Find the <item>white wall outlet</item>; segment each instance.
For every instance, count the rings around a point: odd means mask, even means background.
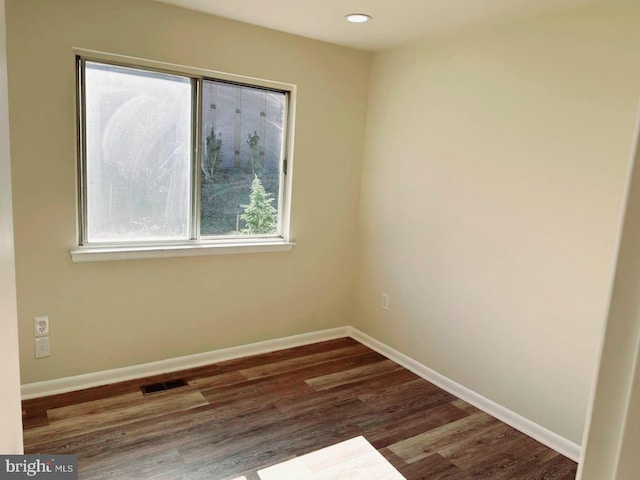
[[[41,358],[50,356],[50,348],[49,337],[41,337],[35,339],[35,358]]]
[[[39,316],[34,318],[34,331],[35,337],[39,337],[48,336],[49,332],[49,316]]]
[[[389,294],[387,293],[382,293],[381,296],[381,308],[384,310],[389,310]]]

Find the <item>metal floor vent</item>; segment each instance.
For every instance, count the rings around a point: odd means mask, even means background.
[[[145,385],[139,386],[143,394],[148,394],[177,388],[187,386],[187,383],[182,379],[175,380],[164,382]]]

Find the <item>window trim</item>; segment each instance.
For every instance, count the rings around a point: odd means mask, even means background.
[[[294,126],[296,98],[296,85],[221,72],[90,50],[74,48],[76,79],[75,91],[77,139],[76,184],[77,219],[76,248],[70,252],[74,262],[166,257],[171,256],[208,255],[286,251],[291,250],[296,243],[290,242],[290,228]],[[84,119],[86,115],[84,99],[85,95],[84,62],[96,62],[189,78],[192,85],[192,152],[190,180],[191,184],[191,203],[189,223],[189,240],[174,240],[129,242],[86,242],[87,215],[86,138]],[[202,126],[201,120],[203,92],[202,85],[205,80],[219,81],[285,93],[285,106],[283,146],[280,162],[280,175],[278,233],[245,237],[231,235],[215,236],[200,236],[200,185]]]
[[[274,241],[224,243],[202,242],[185,244],[147,245],[115,247],[102,246],[80,247],[69,252],[74,263],[116,260],[144,259],[193,256],[237,254],[271,253],[291,251],[296,243],[279,239]]]

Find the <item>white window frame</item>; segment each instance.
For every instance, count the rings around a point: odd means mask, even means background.
[[[76,60],[76,112],[77,134],[77,247],[70,252],[73,262],[78,262],[183,256],[277,252],[289,251],[295,246],[290,237],[291,194],[293,166],[293,144],[296,96],[296,85],[220,72],[83,49],[74,49]],[[84,62],[95,62],[182,76],[191,79],[193,88],[193,136],[191,190],[190,239],[185,241],[123,242],[113,243],[87,243],[86,238],[86,167],[84,120],[84,84],[83,80]],[[202,85],[205,80],[219,81],[272,90],[285,93],[286,101],[284,125],[285,135],[280,169],[281,175],[278,220],[278,233],[272,235],[252,236],[200,236],[200,189]]]

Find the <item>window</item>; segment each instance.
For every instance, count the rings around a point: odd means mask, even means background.
[[[287,174],[287,124],[290,90],[204,75],[108,61],[99,61],[78,56],[79,194],[79,249],[75,252],[167,249],[171,246],[186,248],[288,243]]]

